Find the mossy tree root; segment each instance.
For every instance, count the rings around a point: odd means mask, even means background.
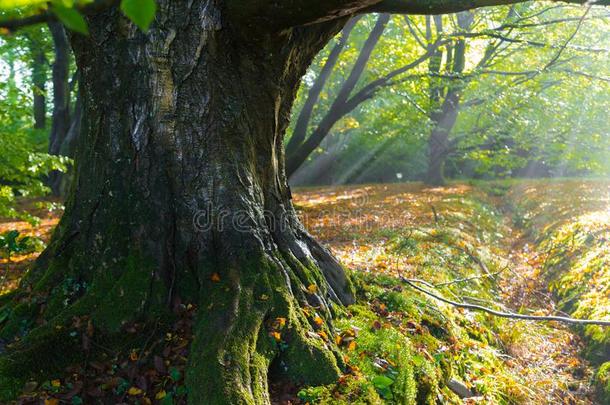
[[[189,402],[195,404],[270,404],[268,389],[268,374],[273,361],[284,378],[306,386],[331,383],[339,377],[342,360],[331,337],[330,319],[322,320],[326,313],[307,304],[307,295],[313,295],[317,292],[307,286],[284,261],[266,256],[247,264],[236,262],[227,267],[229,271],[222,280],[210,286],[208,293],[201,300],[195,337],[190,355],[186,381],[189,392]]]
[[[191,348],[186,376],[190,404],[270,404],[268,381],[271,365],[280,378],[304,385],[329,384],[338,378],[344,365],[333,338],[332,309],[339,299],[320,268],[320,257],[328,252],[318,245],[311,245],[313,253],[297,258],[293,252],[298,243],[275,243],[283,249],[269,250],[259,249],[257,255],[236,255],[226,259],[215,258],[213,278],[208,273],[198,281],[198,296],[188,300],[198,304],[194,341]],[[15,397],[28,379],[48,379],[87,354],[80,341],[84,331],[75,329],[73,323],[75,317],[87,316],[95,327],[97,337],[104,339],[106,345],[124,334],[123,327],[133,322],[150,324],[171,315],[167,304],[169,290],[150,270],[150,262],[130,253],[120,262],[121,276],[114,276],[112,271],[98,272],[88,281],[86,291],[76,297],[64,288],[65,282],[79,277],[74,273],[57,274],[57,265],[73,267],[77,256],[71,253],[72,261],[51,260],[47,270],[29,278],[25,284],[35,286],[29,294],[19,293],[8,306],[12,305],[11,313],[0,329],[0,335],[7,339],[19,335],[19,341],[0,357],[0,396],[4,399]],[[19,326],[25,323],[33,325],[33,319],[44,320],[21,336]],[[47,291],[49,296],[39,304],[29,302],[32,297]],[[340,295],[348,298],[352,287],[343,285]],[[178,294],[188,298],[189,291],[181,287]],[[290,240],[285,234],[280,240]]]

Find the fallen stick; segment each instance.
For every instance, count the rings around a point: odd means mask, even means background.
[[[457,302],[450,300],[435,294],[415,284],[408,279],[401,277],[401,281],[409,286],[438,300],[456,307],[461,308],[485,312],[495,316],[514,319],[519,319],[535,321],[555,321],[565,323],[573,324],[596,325],[610,327],[610,321],[571,318],[558,316],[535,316],[511,313],[498,311],[485,307],[477,305]]]

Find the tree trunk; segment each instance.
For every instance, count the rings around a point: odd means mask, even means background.
[[[54,155],[60,155],[62,146],[68,133],[71,124],[70,119],[70,91],[69,78],[70,56],[70,47],[65,30],[61,23],[57,22],[51,22],[48,24],[53,40],[55,57],[52,70],[53,90],[53,112],[51,130],[49,138],[49,154]],[[60,195],[63,174],[57,170],[49,174],[49,185],[54,195]]]
[[[190,404],[268,404],[267,375],[272,360],[280,361],[290,380],[305,384],[324,384],[338,378],[343,363],[332,338],[332,305],[353,303],[352,286],[336,259],[306,232],[294,212],[286,180],[282,142],[300,79],[317,52],[342,28],[346,18],[281,31],[275,34],[245,35],[224,18],[224,10],[209,0],[178,2],[160,0],[156,24],[145,35],[112,9],[88,19],[90,35],[71,38],[79,70],[83,109],[82,129],[77,148],[74,190],[66,205],[66,211],[50,245],[22,285],[22,294],[44,297],[45,305],[31,310],[32,315],[41,313],[46,323],[25,335],[0,366],[0,382],[4,375],[27,377],[30,370],[64,364],[63,354],[79,346],[61,325],[69,324],[73,316],[89,314],[98,336],[117,336],[131,322],[153,325],[175,301],[194,303],[199,310],[186,378]],[[269,336],[273,319],[287,319],[280,338],[287,344],[279,345]],[[0,333],[4,337],[19,320],[15,310]],[[60,287],[68,280],[78,281],[83,288],[71,293]],[[55,357],[41,366],[36,357],[42,354]],[[326,321],[320,327],[310,314],[317,313]],[[314,332],[323,330],[332,339],[324,340]]]
[[[33,95],[33,104],[34,126],[35,129],[44,129],[46,125],[46,92],[47,70],[44,65],[47,63],[44,51],[38,44],[34,43],[32,46],[32,73]]]
[[[444,170],[447,153],[447,148],[448,134],[441,128],[435,127],[428,139],[428,168],[425,179],[426,184],[434,186],[441,186],[445,184]]]
[[[457,121],[461,99],[461,93],[465,85],[465,81],[461,79],[451,80],[444,82],[439,79],[431,78],[431,85],[429,91],[430,102],[433,109],[430,114],[430,118],[434,126],[428,140],[428,170],[425,180],[426,184],[436,186],[445,185],[444,169],[446,161],[451,150],[449,137]],[[465,39],[460,39],[452,46],[448,47],[446,62],[447,70],[452,74],[457,76],[462,74],[465,68],[466,44]],[[440,73],[443,56],[443,51],[436,49],[428,70],[433,76]],[[457,15],[458,26],[465,31],[469,31],[474,19],[474,14],[470,12],[464,12]],[[435,27],[439,36],[443,34],[443,26],[442,17],[434,16]],[[430,45],[431,33],[430,21],[428,17],[427,32],[427,38]],[[444,100],[440,101],[444,94]]]
[[[348,21],[341,33],[341,36],[330,52],[314,83],[308,93],[307,98],[300,112],[295,124],[293,133],[286,147],[286,151],[296,150],[305,139],[313,110],[328,79],[329,79],[343,49],[347,43],[352,30],[362,16],[356,16]],[[290,173],[287,174],[290,178]]]

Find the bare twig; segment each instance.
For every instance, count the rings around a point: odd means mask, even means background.
[[[508,266],[496,272],[488,274],[484,274],[480,275],[457,279],[446,282],[434,284],[434,287],[443,287],[454,284],[470,281],[482,278],[490,277],[492,278],[502,273],[508,269]]]

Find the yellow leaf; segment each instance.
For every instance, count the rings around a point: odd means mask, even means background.
[[[328,335],[323,331],[319,331],[318,334],[324,341],[328,341]]]
[[[59,379],[56,379],[51,381],[51,385],[54,387],[60,387],[61,385],[61,383]]]
[[[285,326],[286,322],[286,318],[285,318],[280,317],[276,318],[277,323],[279,328],[283,328]]]
[[[307,287],[307,291],[311,294],[312,294],[316,293],[317,289],[317,286],[314,284],[312,284]]]
[[[142,394],[143,392],[142,390],[136,387],[130,387],[127,393],[131,396],[136,396]]]
[[[159,391],[155,396],[155,399],[159,400],[164,398],[166,395],[166,391],[164,390]]]
[[[281,334],[278,332],[270,332],[270,336],[271,336],[277,341],[281,341]]]
[[[314,323],[318,326],[322,326],[324,322],[322,318],[318,316],[317,315],[314,319]]]
[[[348,350],[351,351],[355,350],[356,346],[356,342],[352,340],[349,344],[348,346]]]

